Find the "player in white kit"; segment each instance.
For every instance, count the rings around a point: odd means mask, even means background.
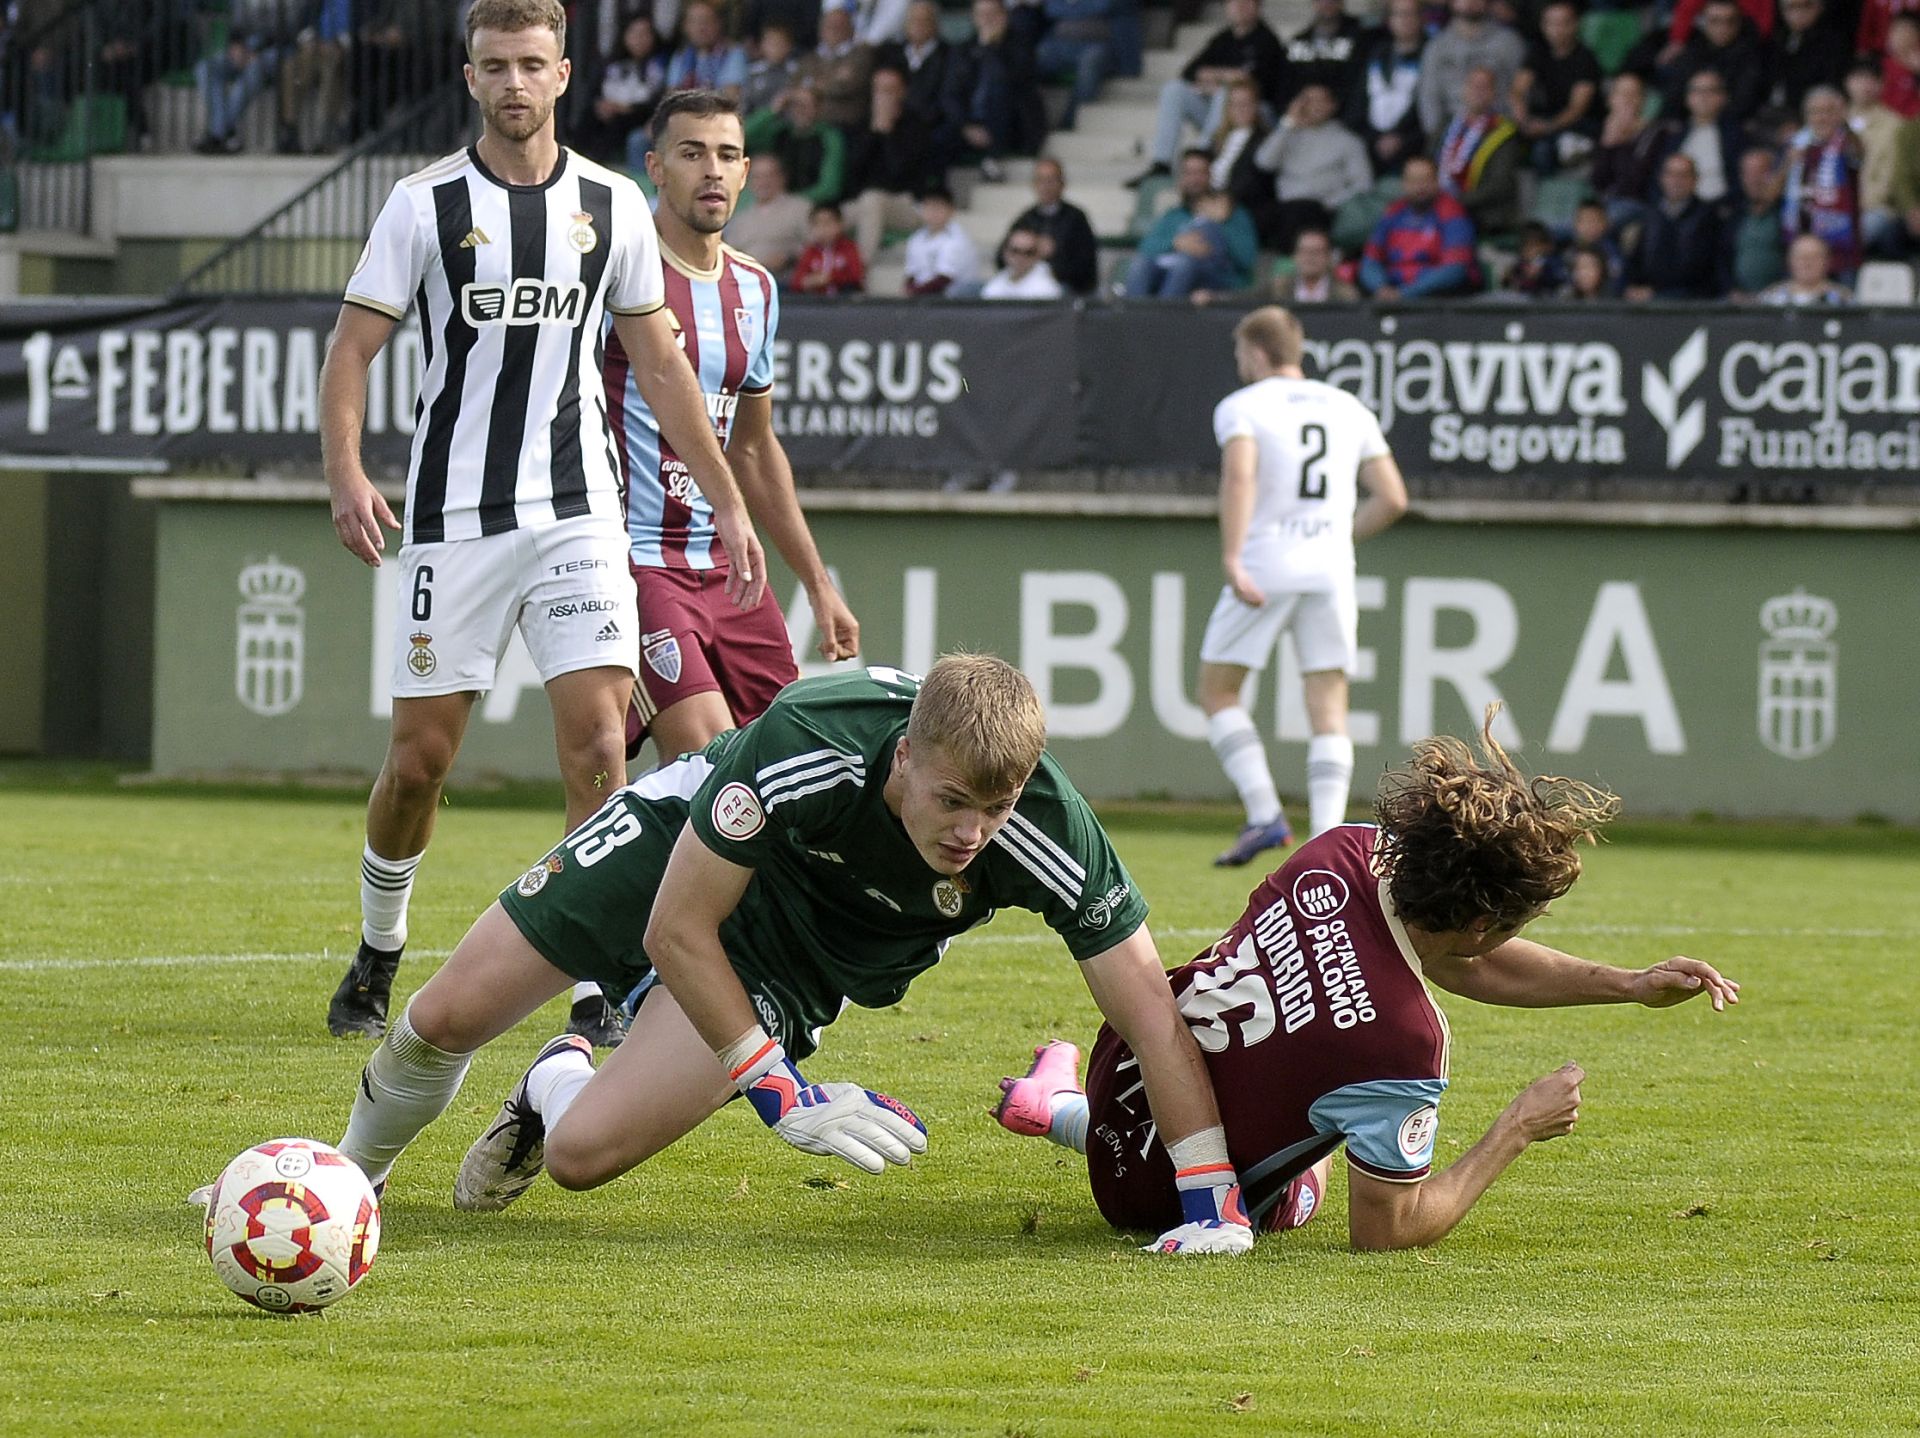
[[[1220,524],[1225,585],[1207,625],[1202,644],[1197,696],[1208,717],[1208,740],[1245,805],[1246,823],[1235,842],[1214,863],[1234,867],[1292,840],[1260,736],[1241,698],[1248,675],[1265,667],[1284,630],[1293,634],[1311,731],[1306,779],[1313,836],[1344,822],[1350,791],[1354,751],[1347,733],[1348,679],[1357,655],[1354,542],[1384,530],[1407,510],[1406,488],[1375,416],[1352,394],[1303,376],[1303,328],[1289,311],[1270,305],[1249,313],[1234,330],[1235,361],[1245,386],[1220,401],[1213,420],[1222,451]]]

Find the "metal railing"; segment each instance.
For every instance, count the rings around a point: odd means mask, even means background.
[[[471,127],[471,99],[457,78],[401,112],[387,126],[348,149],[338,163],[247,232],[239,236],[182,278],[175,290],[177,297],[240,294],[339,294],[344,287],[382,205],[397,181],[465,142]]]

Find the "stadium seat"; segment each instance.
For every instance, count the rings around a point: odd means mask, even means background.
[[[1547,176],[1539,180],[1529,217],[1553,228],[1570,228],[1577,206],[1589,194],[1589,184],[1586,175],[1576,173]]]
[[[1342,252],[1353,253],[1363,248],[1373,229],[1400,193],[1401,183],[1398,177],[1389,176],[1376,181],[1373,186],[1343,203],[1335,214],[1331,230],[1331,239],[1334,246]]]
[[[1604,73],[1610,76],[1617,72],[1629,53],[1646,32],[1647,22],[1644,13],[1637,9],[1607,10],[1595,9],[1586,14],[1581,21],[1581,39],[1597,58]]]
[[[1865,305],[1905,306],[1915,303],[1916,287],[1914,270],[1908,264],[1888,261],[1871,261],[1864,264],[1859,271],[1855,294],[1858,303]]]
[[[1163,212],[1170,207],[1173,182],[1170,176],[1152,175],[1143,180],[1136,192],[1134,209],[1129,228],[1130,237],[1136,240],[1144,236]]]
[[[44,164],[83,161],[91,154],[116,153],[125,149],[127,140],[127,110],[125,97],[115,94],[83,97],[69,106],[62,132],[58,138],[31,151],[31,158]]]

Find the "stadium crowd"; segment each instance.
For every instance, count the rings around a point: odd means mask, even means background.
[[[1224,0],[1224,23],[1160,90],[1129,233],[1097,237],[1059,162],[1044,158],[1049,127],[1101,123],[1093,103],[1110,77],[1140,74],[1145,30],[1139,0],[981,0],[945,13],[931,0],[586,0],[572,7],[574,82],[561,116],[565,139],[591,157],[643,175],[649,115],[666,92],[697,85],[737,97],[756,166],[731,238],[806,294],[859,293],[881,248],[905,240],[905,293],[1041,298],[1097,292],[1102,243],[1134,251],[1107,271],[1113,292],[1141,298],[1409,298],[1489,292],[1511,297],[1744,299],[1791,305],[1845,303],[1862,262],[1920,250],[1920,0],[1687,0],[1643,10],[1563,0],[1389,0],[1370,24],[1335,0],[1312,0],[1309,24],[1284,37],[1262,17],[1260,0]],[[0,148],[29,157],[62,152],[82,89],[120,130],[123,149],[154,148],[150,110],[155,89],[193,87],[209,155],[245,149],[249,106],[271,106],[273,144],[284,153],[333,151],[365,135],[448,72],[464,8],[418,0],[12,0],[0,10]],[[988,257],[955,216],[956,170],[998,182],[1014,157],[1030,157],[1034,200]]]

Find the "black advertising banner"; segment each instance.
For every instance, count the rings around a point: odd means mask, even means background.
[[[0,306],[0,455],[13,467],[75,460],[154,469],[203,466],[254,469],[318,465],[318,375],[338,303],[296,299],[215,301],[183,304],[65,302]],[[775,424],[796,466],[950,470],[986,466],[1062,467],[1077,463],[1074,431],[1076,328],[1072,310],[1052,305],[784,304],[775,350]],[[404,322],[370,370],[363,455],[370,469],[405,469],[423,357],[417,322]]]
[[[1468,306],[1445,309],[1304,309],[1308,372],[1354,392],[1378,414],[1403,468],[1415,475],[1520,475],[1544,479],[1808,479],[1920,473],[1920,313],[1902,312]],[[1235,311],[1171,305],[1086,306],[796,301],[785,306],[776,350],[775,425],[797,467],[933,471],[1077,466],[1212,469],[1211,412],[1237,382],[1230,353]],[[309,469],[318,463],[318,375],[337,306],[329,300],[229,300],[188,303],[49,301],[0,305],[0,464],[165,469]],[[371,467],[399,472],[405,465],[423,356],[417,326],[404,324],[371,371],[364,452]]]

